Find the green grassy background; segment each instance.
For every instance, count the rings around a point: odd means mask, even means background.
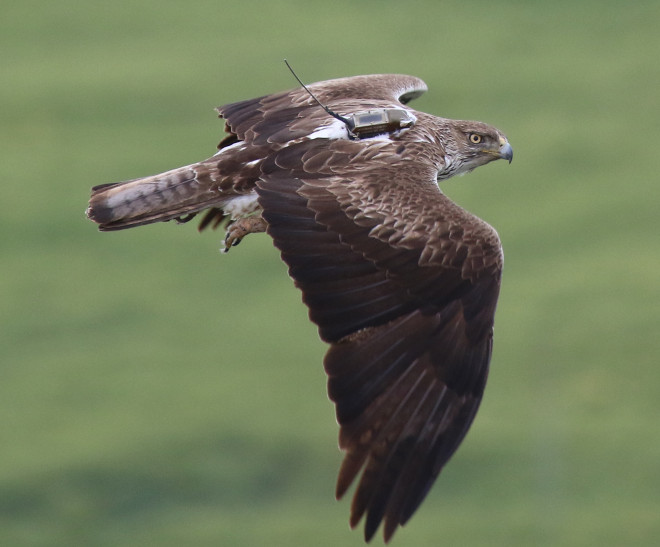
[[[212,106],[295,86],[281,59],[287,57],[305,81],[372,72],[404,72],[423,77],[431,89],[414,106],[441,116],[488,121],[506,132],[517,154],[512,165],[495,164],[444,185],[447,194],[497,227],[505,246],[506,263],[489,387],[472,431],[413,520],[395,536],[394,545],[655,545],[660,534],[660,406],[659,173],[660,3],[651,2],[298,1],[261,3],[204,1],[26,2],[3,1],[0,22],[0,544],[42,546],[362,545],[362,533],[347,529],[349,503],[333,501],[334,481],[339,462],[333,407],[326,397],[321,361],[324,348],[267,236],[253,236],[226,257],[217,252],[222,235],[163,223],[124,233],[100,234],[83,215],[90,186],[159,172],[212,154],[223,129]]]

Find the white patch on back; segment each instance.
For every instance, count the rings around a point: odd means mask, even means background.
[[[259,209],[258,198],[256,192],[252,192],[252,193],[245,195],[234,197],[225,202],[222,206],[223,211],[233,219],[239,218],[253,213]]]
[[[367,137],[360,140],[364,141],[380,141],[393,142],[391,138],[391,137],[390,133],[381,133],[383,134],[379,134],[372,137]]]
[[[246,146],[245,142],[239,140],[239,141],[228,146],[226,146],[218,150],[214,155],[215,156],[216,156],[225,152],[232,149],[238,148],[242,148]]]
[[[348,140],[348,132],[345,124],[339,120],[333,120],[330,124],[322,126],[318,128],[307,137],[311,139],[328,139],[337,140],[341,139]]]

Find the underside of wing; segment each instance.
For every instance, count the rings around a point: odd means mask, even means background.
[[[443,220],[440,209],[437,224],[418,234],[396,233],[406,228],[388,219],[389,194],[384,191],[375,202],[372,215],[359,200],[366,192],[356,171],[352,181],[323,176],[311,169],[282,169],[287,160],[274,158],[258,185],[259,200],[271,235],[298,286],[323,339],[331,344],[324,362],[329,378],[329,397],[335,402],[340,431],[340,447],[346,452],[336,488],[340,498],[361,473],[352,503],[351,526],[355,526],[366,513],[365,537],[369,540],[383,520],[386,541],[407,521],[424,498],[441,469],[461,442],[475,415],[485,385],[492,344],[492,324],[499,287],[500,272],[496,257],[481,261],[479,272],[464,269],[472,254],[484,254],[469,237],[451,242],[451,221]],[[391,172],[376,171],[386,189]],[[314,155],[313,144],[299,151],[309,159]],[[438,210],[446,200],[436,189],[438,202],[430,206]],[[460,251],[465,240],[476,248]],[[328,154],[326,146],[318,148],[318,154]]]

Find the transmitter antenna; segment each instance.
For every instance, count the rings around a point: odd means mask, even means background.
[[[329,108],[320,102],[316,97],[299,78],[294,71],[286,59],[284,59],[284,62],[290,71],[298,82],[303,88],[316,102],[322,108],[330,115],[345,124],[350,134],[352,134],[355,125],[353,121],[338,114],[334,112]]]

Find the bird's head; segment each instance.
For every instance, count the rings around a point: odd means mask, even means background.
[[[513,150],[505,135],[497,129],[481,122],[465,121],[452,121],[449,125],[452,147],[448,147],[446,151],[448,161],[444,170],[439,174],[439,178],[447,178],[454,175],[467,173],[478,167],[498,159],[504,159],[511,163],[513,156]]]

